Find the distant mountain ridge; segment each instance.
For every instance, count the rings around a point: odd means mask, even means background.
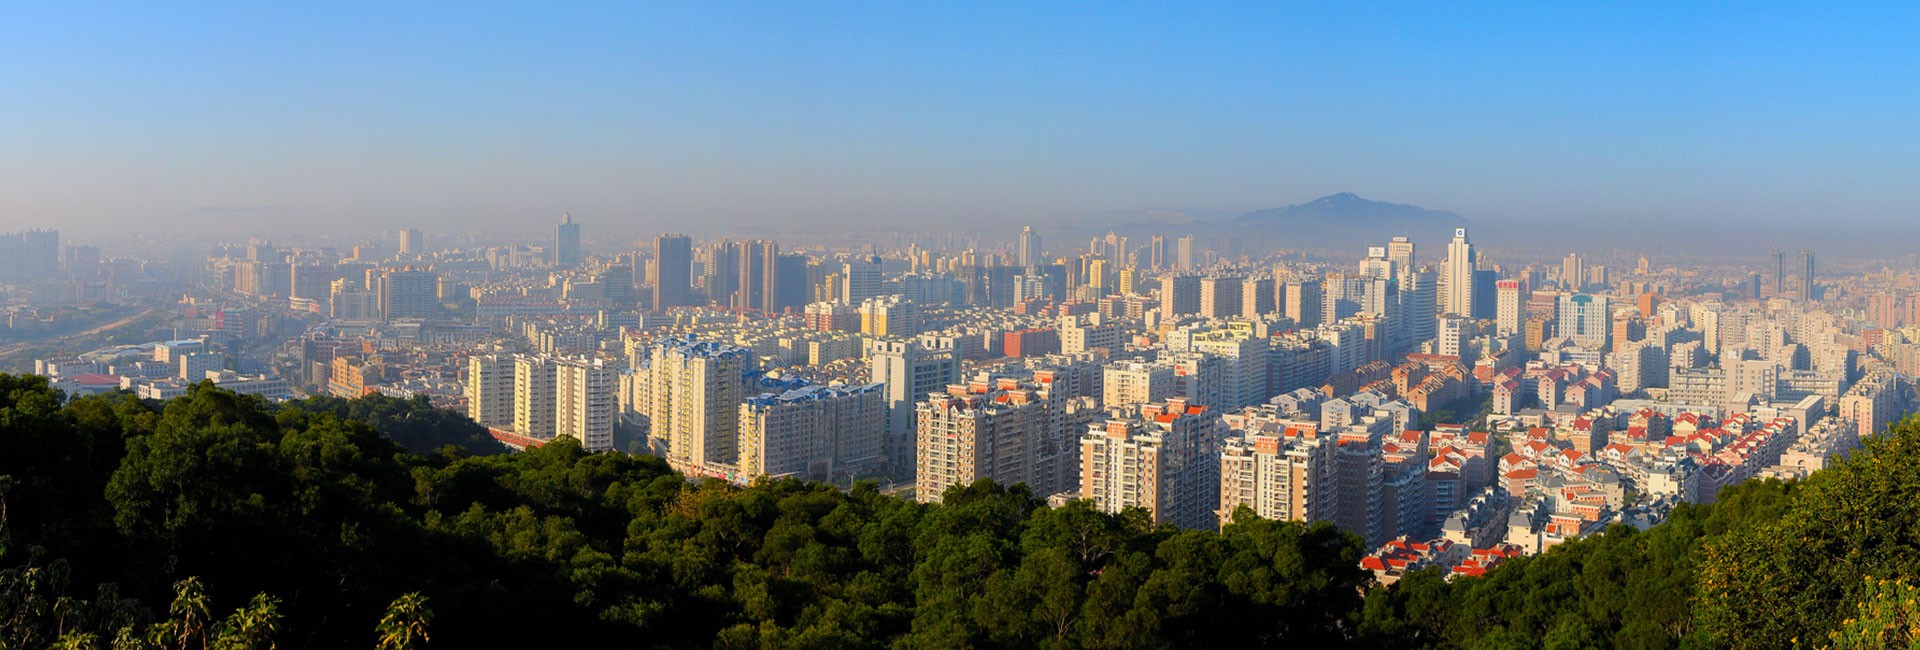
[[[1313,225],[1371,223],[1385,225],[1417,225],[1429,227],[1444,225],[1451,227],[1469,225],[1469,221],[1460,215],[1449,211],[1427,209],[1419,206],[1370,200],[1349,192],[1340,192],[1304,203],[1246,213],[1234,219],[1235,223],[1258,225],[1272,225],[1282,223]]]
[[[1188,213],[1169,210],[1161,221],[1136,221],[1108,227],[1066,229],[1060,233],[1067,242],[1111,231],[1142,241],[1156,234],[1172,238],[1191,234],[1215,250],[1329,249],[1355,251],[1367,246],[1381,245],[1394,236],[1407,236],[1424,246],[1444,244],[1454,228],[1471,226],[1473,222],[1456,213],[1413,205],[1370,200],[1350,192],[1340,192],[1298,204],[1212,219],[1193,219],[1183,224],[1177,221]]]

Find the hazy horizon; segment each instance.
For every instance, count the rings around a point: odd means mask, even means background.
[[[363,233],[413,226],[440,232],[542,233],[565,210],[599,233],[785,231],[880,227],[931,231],[1034,223],[1064,230],[1135,221],[1168,211],[1215,217],[1293,204],[1338,192],[1456,212],[1484,226],[1550,235],[1682,223],[1699,236],[1740,224],[1783,238],[1819,232],[1834,239],[1915,232],[1919,89],[1916,7],[1701,10],[1660,6],[1351,7],[1247,5],[1165,8],[1086,5],[835,5],[512,7],[477,15],[457,6],[253,6],[196,12],[128,4],[0,8],[0,94],[13,99],[0,118],[0,231],[53,227],[80,238],[156,229],[192,234]]]

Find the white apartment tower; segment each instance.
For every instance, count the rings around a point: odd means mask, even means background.
[[[577,439],[585,450],[592,452],[613,451],[613,423],[616,411],[615,397],[617,376],[614,367],[599,359],[565,359],[554,363],[555,375],[555,437],[571,437]]]
[[[514,425],[516,400],[515,371],[515,360],[511,355],[476,355],[469,358],[468,375],[465,390],[469,418],[486,427],[508,428]]]
[[[756,367],[751,350],[717,343],[686,339],[668,339],[657,344],[650,350],[650,436],[666,439],[669,462],[685,467],[713,471],[733,469],[738,460],[737,438],[738,408],[744,397],[745,373]]]
[[[514,387],[513,431],[520,435],[543,440],[552,440],[556,431],[555,366],[552,359],[544,356],[519,355],[515,357],[513,377]]]

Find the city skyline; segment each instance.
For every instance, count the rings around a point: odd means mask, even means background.
[[[1908,118],[1920,87],[1898,64],[1914,52],[1897,27],[1915,19],[1911,8],[1865,7],[1711,11],[1664,7],[1319,8],[1230,5],[1194,12],[1078,6],[895,7],[849,4],[820,7],[620,7],[568,12],[528,6],[464,16],[429,7],[382,10],[380,22],[363,20],[370,7],[254,8],[197,14],[122,6],[6,9],[0,53],[17,64],[0,77],[0,91],[21,101],[0,118],[0,131],[17,135],[0,158],[0,232],[56,225],[75,236],[111,233],[136,223],[188,233],[315,224],[372,230],[396,222],[434,232],[541,230],[563,211],[614,230],[647,234],[709,228],[798,230],[951,221],[1089,227],[1146,220],[1220,218],[1340,192],[1458,212],[1500,232],[1661,224],[1748,225],[1787,234],[1840,224],[1849,235],[1906,233],[1915,196],[1904,184],[1920,134]]]

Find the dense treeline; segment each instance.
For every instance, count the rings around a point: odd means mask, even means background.
[[[414,400],[316,401],[282,407],[204,386],[163,405],[118,395],[62,401],[37,378],[0,376],[0,647],[256,647],[311,648],[432,647],[1095,648],[1331,646],[1402,647],[1773,647],[1798,639],[1872,638],[1859,621],[1905,620],[1920,513],[1895,496],[1920,486],[1920,428],[1875,443],[1873,456],[1798,485],[1759,481],[1729,491],[1716,507],[1683,509],[1669,523],[1641,533],[1623,528],[1496,569],[1483,579],[1448,581],[1417,573],[1390,589],[1373,589],[1358,539],[1328,526],[1243,519],[1218,532],[1154,528],[1141,513],[1104,515],[1081,504],[1050,510],[1023,488],[981,483],[952,490],[940,507],[893,499],[864,484],[849,491],[791,481],[766,481],[748,488],[685,481],[655,458],[586,453],[565,441],[521,455],[469,453],[471,425]],[[410,437],[412,453],[381,435],[382,430]]]

